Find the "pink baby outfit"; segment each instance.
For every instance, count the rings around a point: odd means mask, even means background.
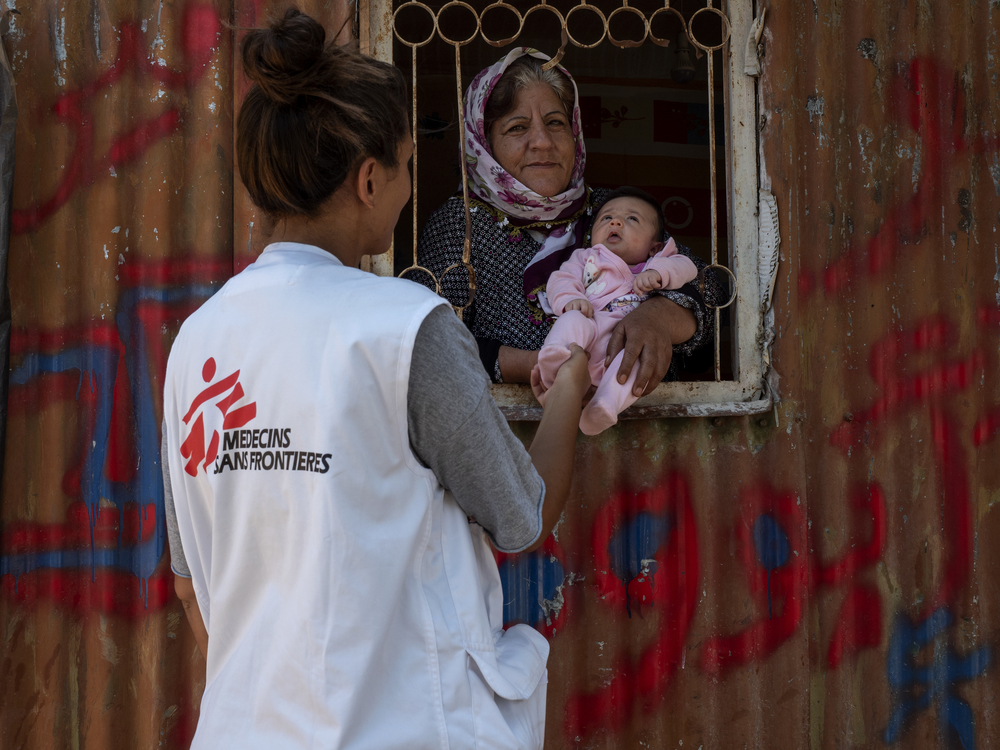
[[[631,268],[618,256],[601,244],[578,250],[549,277],[546,293],[553,312],[559,316],[547,337],[538,358],[542,383],[547,390],[552,384],[559,368],[570,356],[569,345],[575,343],[590,353],[589,369],[596,392],[581,414],[580,428],[586,435],[595,435],[617,422],[617,415],[637,399],[632,393],[637,368],[633,367],[626,384],[619,384],[616,377],[624,352],[619,353],[608,368],[604,366],[607,347],[612,332],[619,321],[645,298],[633,292],[634,275],[644,270],[656,270],[661,276],[661,289],[677,289],[697,277],[697,270],[691,259],[677,253],[675,241],[671,238],[661,251],[644,263]],[[577,310],[564,311],[568,302],[585,297],[594,307],[594,318],[589,318]]]

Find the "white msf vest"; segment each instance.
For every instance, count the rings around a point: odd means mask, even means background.
[[[315,247],[284,243],[269,246],[256,263],[234,278],[184,323],[170,354],[163,397],[170,473],[183,548],[209,637],[206,686],[193,749],[369,748],[373,750],[436,748],[541,748],[543,731],[547,640],[527,625],[502,631],[502,597],[498,573],[484,534],[412,454],[407,436],[407,396],[412,345],[423,318],[443,301],[419,285],[347,268],[331,255]]]

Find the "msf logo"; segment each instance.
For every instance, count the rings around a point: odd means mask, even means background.
[[[197,476],[199,468],[205,468],[214,461],[218,453],[220,439],[218,431],[213,430],[210,440],[206,443],[203,407],[213,401],[224,417],[223,431],[241,428],[256,416],[256,401],[233,409],[233,405],[246,395],[239,381],[239,369],[215,383],[211,383],[216,373],[216,361],[210,357],[205,361],[202,372],[203,381],[210,384],[195,397],[183,419],[184,425],[189,425],[196,412],[197,416],[187,437],[181,445],[181,456],[186,459],[185,470],[190,476]]]

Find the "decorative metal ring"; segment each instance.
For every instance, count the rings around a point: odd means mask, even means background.
[[[398,274],[398,278],[407,278],[406,274],[415,271],[420,271],[424,272],[434,281],[436,294],[441,295],[441,285],[439,281],[430,270],[422,266],[414,264],[409,267],[404,269]]]
[[[431,41],[438,30],[438,26],[437,17],[431,8],[425,4],[416,0],[410,0],[402,4],[395,10],[392,17],[392,22],[393,32],[398,40],[404,45],[415,49],[426,45]],[[403,38],[399,32],[396,20],[399,13],[410,7],[419,7],[426,11],[430,17],[432,22],[432,28],[430,34],[425,40],[418,42],[411,42]]]
[[[477,287],[475,270],[469,261],[464,261],[450,265],[441,273],[440,284],[443,285],[445,277],[452,271],[459,268],[464,267],[467,273],[468,279],[469,299],[465,306],[451,306],[457,311],[462,311],[469,307],[474,301]]]
[[[706,308],[715,309],[723,309],[729,306],[736,300],[737,296],[736,278],[732,271],[725,266],[718,264],[711,264],[702,268],[698,275],[698,288],[704,300],[706,287],[705,276],[706,272],[710,269],[720,269],[726,272],[731,280],[732,293],[728,301],[722,305],[713,305],[705,301]]]
[[[683,17],[679,11],[670,7],[664,7],[656,10],[649,18],[649,39],[655,44],[662,47],[669,47],[672,40],[668,38],[661,38],[656,36],[653,32],[652,27],[654,19],[660,14],[665,13],[674,15],[680,21],[681,29],[690,39],[690,32],[685,22]]]
[[[451,0],[438,10],[438,17],[437,28],[440,38],[447,43],[461,47],[470,43],[480,34],[481,28],[481,21],[479,16],[473,7],[463,0]],[[454,6],[459,7],[464,7],[471,12],[475,21],[476,27],[472,34],[467,38],[463,40],[453,40],[445,36],[440,27],[440,18],[443,13]]]
[[[506,46],[514,42],[520,35],[523,30],[524,23],[524,19],[516,8],[508,3],[502,1],[493,3],[485,8],[480,15],[480,33],[484,41],[493,46],[498,47]],[[488,37],[485,32],[486,21],[485,17],[488,12],[493,9],[502,9],[508,10],[516,15],[520,26],[514,36],[505,39],[497,40],[493,40]]]
[[[614,45],[620,48],[633,48],[641,46],[649,34],[649,22],[641,11],[624,4],[623,6],[615,9],[607,18],[607,39]],[[610,25],[614,17],[620,13],[629,13],[638,16],[643,23],[644,31],[642,38],[638,40],[619,40],[614,37],[610,29]]]
[[[711,52],[722,49],[729,40],[731,36],[731,27],[729,21],[724,12],[714,7],[706,7],[698,10],[693,14],[688,24],[688,36],[694,46],[703,51],[707,52]],[[720,17],[722,21],[724,32],[721,42],[715,46],[705,46],[696,39],[693,32],[694,26],[694,22],[698,15],[705,12],[712,13]]]
[[[523,17],[523,22],[527,21],[528,17],[537,11],[543,10],[548,11],[555,15],[558,20],[561,27],[565,28],[565,19],[561,12],[555,7],[545,4],[539,4],[533,6],[526,11]]]
[[[565,27],[568,38],[576,47],[584,49],[591,49],[598,46],[605,38],[608,34],[608,19],[598,7],[593,5],[588,5],[585,1],[581,4],[572,8],[567,14],[565,20]],[[569,31],[569,23],[572,16],[577,12],[585,10],[595,13],[600,17],[603,31],[600,37],[596,42],[589,44],[585,44],[577,40]]]

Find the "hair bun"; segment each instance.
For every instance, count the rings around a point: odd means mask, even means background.
[[[256,29],[248,33],[242,44],[242,58],[245,75],[259,85],[266,97],[284,104],[293,103],[302,92],[310,88],[311,69],[322,58],[326,33],[322,25],[296,8],[289,8],[281,19],[275,21],[266,29]]]

